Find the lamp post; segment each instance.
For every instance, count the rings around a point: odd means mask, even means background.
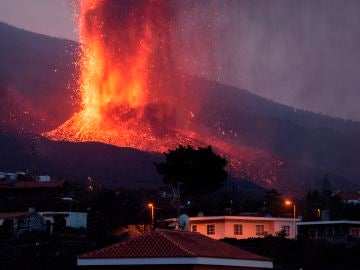
[[[151,224],[154,225],[154,204],[153,203],[149,203],[148,206],[150,210],[151,220]]]
[[[285,205],[287,206],[291,206],[292,204],[293,208],[293,219],[294,225],[295,239],[297,236],[297,231],[296,216],[296,206],[295,202],[294,202],[290,200],[285,200]]]

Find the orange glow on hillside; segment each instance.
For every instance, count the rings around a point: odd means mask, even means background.
[[[194,102],[191,96],[178,90],[182,82],[176,74],[171,57],[170,17],[166,0],[123,1],[81,0],[79,19],[81,53],[78,63],[80,69],[79,88],[78,93],[81,100],[79,111],[68,120],[56,129],[45,134],[50,139],[78,142],[93,141],[106,143],[124,147],[131,147],[146,151],[163,152],[176,147],[180,144],[198,146],[211,145],[230,160],[230,167],[236,171],[236,175],[259,179],[267,185],[276,180],[276,169],[281,162],[264,153],[247,149],[222,140],[228,134],[233,134],[237,140],[238,134],[232,131],[219,130],[219,134],[215,134],[204,128],[200,128],[198,123],[193,124],[197,117],[199,102]],[[181,102],[192,104],[189,111],[180,112],[174,108],[182,108]]]

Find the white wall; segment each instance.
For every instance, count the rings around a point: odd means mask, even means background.
[[[227,237],[231,238],[244,239],[252,237],[263,237],[266,235],[256,235],[256,225],[264,225],[264,231],[268,234],[275,235],[282,230],[282,226],[289,226],[290,230],[288,238],[295,238],[295,227],[293,221],[279,220],[260,220],[232,219],[212,219],[206,220],[206,216],[201,220],[190,220],[190,230],[192,230],[192,225],[197,225],[197,232],[198,232],[214,239],[221,239]],[[207,224],[215,224],[215,235],[207,235]],[[242,235],[234,235],[234,224],[242,224]]]

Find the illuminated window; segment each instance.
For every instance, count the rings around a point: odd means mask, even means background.
[[[193,232],[197,232],[197,225],[192,225],[191,228],[192,233]]]
[[[283,231],[285,236],[289,236],[290,234],[290,226],[282,226],[282,233]]]
[[[264,235],[265,234],[264,225],[256,225],[256,235]]]
[[[214,224],[210,224],[208,225],[207,226],[207,235],[214,235],[215,233],[215,225]]]
[[[234,224],[234,235],[242,235],[243,233],[243,229],[242,224]]]

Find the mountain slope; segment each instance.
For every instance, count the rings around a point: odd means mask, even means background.
[[[51,128],[55,127],[66,119],[73,112],[73,104],[76,100],[72,99],[73,93],[71,89],[76,89],[76,80],[72,79],[75,73],[75,61],[78,50],[78,44],[72,41],[53,38],[19,29],[0,22],[0,93],[6,91],[3,89],[11,89],[17,92],[17,95],[22,97],[30,103],[34,110],[28,113],[34,114],[34,120],[33,131],[38,131],[47,128]],[[17,124],[20,128],[27,124],[19,120]],[[37,119],[36,115],[43,115],[41,124]]]
[[[278,181],[271,184],[259,181],[260,185],[271,186],[286,191],[302,192],[310,188],[318,188],[323,174],[328,173],[335,189],[357,188],[360,184],[360,171],[357,165],[360,161],[359,123],[337,119],[296,109],[270,101],[247,91],[188,76],[184,84],[177,88],[179,99],[177,109],[183,114],[198,108],[191,124],[197,128],[201,127],[204,131],[233,145],[245,148],[254,155],[257,160],[253,170],[266,174],[274,173]],[[0,111],[0,129],[14,129],[39,132],[51,129],[67,119],[74,110],[71,88],[76,89],[73,73],[76,77],[74,62],[77,54],[78,46],[75,42],[47,37],[17,29],[0,23],[0,89],[0,99],[6,100]],[[53,143],[46,141],[37,151],[41,157],[42,168],[47,168],[48,172],[65,177],[84,178],[84,173],[77,175],[77,166],[84,167],[89,166],[90,173],[99,177],[105,169],[115,182],[116,175],[121,175],[125,184],[131,185],[135,180],[152,182],[151,178],[155,176],[150,164],[157,155],[141,153],[152,160],[150,163],[141,163],[143,156],[132,155],[131,162],[125,162],[120,174],[118,166],[123,163],[127,151],[138,151],[128,149],[121,155],[116,151],[112,152],[113,146],[104,146],[97,148],[99,144]],[[15,157],[6,156],[4,148],[1,148],[0,169],[17,169],[21,167],[29,167],[32,161],[30,157],[19,160]],[[23,156],[23,150],[15,142],[12,146],[19,150],[12,153],[16,156]],[[273,162],[272,158],[282,161],[282,165],[262,169]],[[82,163],[87,156],[92,156],[92,163]],[[140,166],[144,166],[150,170],[142,170]],[[8,115],[17,115],[10,119]],[[71,159],[78,154],[77,159]],[[132,167],[131,163],[138,164]]]

